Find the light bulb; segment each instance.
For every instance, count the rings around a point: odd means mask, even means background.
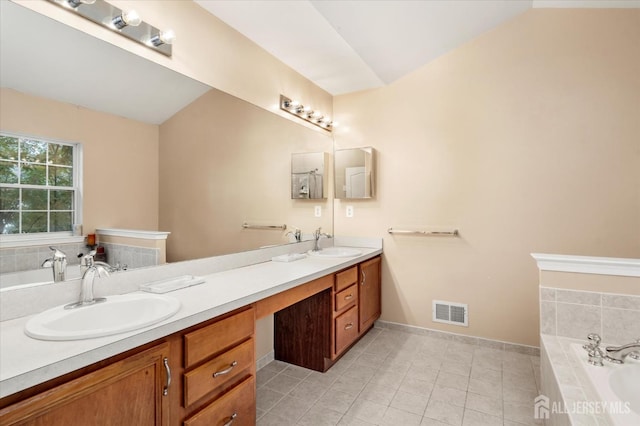
[[[138,13],[134,10],[129,10],[131,11],[124,12],[119,16],[112,19],[112,23],[117,29],[121,29],[127,26],[139,26],[142,20]]]
[[[153,37],[149,40],[152,45],[157,47],[163,44],[172,44],[175,39],[175,33],[171,29],[166,31],[160,31],[159,34]]]
[[[123,20],[128,24],[126,25],[135,26],[139,26],[142,21],[142,20],[138,13],[134,10],[129,10],[131,11],[124,12],[122,15]]]

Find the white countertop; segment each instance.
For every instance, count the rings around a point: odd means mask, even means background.
[[[215,317],[363,261],[382,253],[382,249],[358,248],[363,252],[360,256],[348,258],[324,258],[310,257],[292,262],[266,262],[215,273],[204,276],[205,283],[165,294],[177,298],[181,303],[181,308],[173,317],[149,327],[125,333],[98,338],[73,341],[43,341],[30,338],[24,334],[24,326],[33,315],[0,322],[0,397],[6,396],[166,336]]]

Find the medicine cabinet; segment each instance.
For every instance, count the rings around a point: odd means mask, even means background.
[[[328,166],[328,153],[324,152],[316,152],[312,153],[293,153],[291,160],[291,199],[322,199],[327,198]]]
[[[371,147],[361,147],[363,148],[340,149],[335,151],[335,156],[334,160],[335,168],[334,178],[335,186],[335,198],[340,199],[362,199],[373,198],[374,194],[374,170],[375,150]]]

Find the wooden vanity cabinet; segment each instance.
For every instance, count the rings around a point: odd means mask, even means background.
[[[246,307],[205,322],[144,346],[142,350],[136,349],[115,357],[115,362],[106,360],[24,391],[17,395],[3,399],[0,412],[0,425],[64,426],[69,425],[141,426],[206,425],[254,425],[256,420],[255,407],[255,351],[254,347],[255,311],[254,307]]]
[[[335,274],[335,282],[333,292],[333,321],[332,360],[334,360],[340,355],[357,339],[359,334],[358,321],[358,267],[357,265]]]
[[[109,365],[64,383],[8,406],[0,410],[0,422],[3,426],[14,425],[54,426],[61,425],[169,425],[169,398],[164,394],[168,377],[164,362],[170,356],[168,342],[162,342],[150,348]]]
[[[254,425],[256,420],[255,403],[255,346],[254,342],[255,324],[255,309],[251,307],[225,316],[183,334],[183,365],[181,369],[182,383],[181,394],[182,398],[179,418],[184,419],[182,424],[191,426],[206,425]]]
[[[254,425],[256,420],[255,320],[274,312],[275,326],[274,346],[276,359],[320,371],[326,371],[369,329],[380,315],[380,256],[333,274],[328,275],[160,339],[156,341],[25,390],[0,400],[0,425],[62,426],[67,425],[172,425]]]
[[[371,328],[381,312],[380,256],[374,258],[321,279],[333,279],[324,286],[324,290],[288,306],[274,313],[274,341],[275,359],[318,371],[326,371],[365,333]]]
[[[361,334],[367,331],[381,315],[381,258],[379,256],[364,262],[359,265],[359,329]]]
[[[374,325],[375,320],[381,316],[381,257],[378,256],[336,274],[335,284],[334,315],[334,343],[333,360],[338,357]]]

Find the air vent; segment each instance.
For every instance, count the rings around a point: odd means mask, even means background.
[[[433,303],[433,321],[443,323],[464,326],[468,326],[468,305],[458,303],[434,300]]]

